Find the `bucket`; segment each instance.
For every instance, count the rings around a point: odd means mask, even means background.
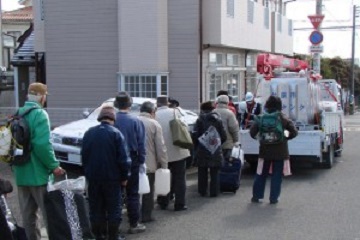
[[[164,196],[168,194],[170,191],[170,186],[171,176],[170,171],[169,169],[165,169],[159,168],[161,169],[156,170],[155,175],[155,195],[160,195]]]

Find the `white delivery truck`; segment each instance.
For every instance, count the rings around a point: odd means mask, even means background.
[[[301,71],[300,73],[282,73],[276,74],[272,73],[270,77],[261,77],[257,93],[263,107],[267,98],[271,95],[279,96],[282,100],[282,112],[288,116],[294,123],[298,130],[298,136],[288,142],[291,161],[307,161],[316,164],[320,164],[327,168],[332,168],[335,155],[340,155],[343,147],[343,113],[340,104],[338,107],[338,98],[326,98],[325,90],[328,95],[338,96],[337,88],[333,88],[334,80],[319,80],[305,72]],[[256,166],[258,157],[259,147],[258,141],[251,138],[248,128],[240,130],[240,137],[245,159],[252,167]]]

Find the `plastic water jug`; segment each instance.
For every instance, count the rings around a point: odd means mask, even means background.
[[[171,177],[170,170],[168,169],[157,169],[155,173],[155,195],[167,195],[170,191],[170,185]]]
[[[150,192],[150,187],[148,177],[146,174],[147,173],[139,173],[139,189],[138,193],[141,194],[146,194]]]

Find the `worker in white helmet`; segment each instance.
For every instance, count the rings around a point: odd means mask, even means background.
[[[240,124],[243,129],[248,128],[251,126],[251,123],[254,119],[254,115],[259,115],[261,112],[261,104],[256,102],[254,98],[254,96],[251,92],[247,92],[245,96],[245,101],[240,103],[238,111],[241,113],[241,122]]]

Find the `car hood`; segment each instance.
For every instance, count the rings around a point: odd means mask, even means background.
[[[84,119],[76,121],[74,121],[69,123],[55,128],[52,132],[52,133],[61,135],[62,136],[71,137],[82,138],[85,132],[91,127],[98,125],[100,123],[96,120]]]

